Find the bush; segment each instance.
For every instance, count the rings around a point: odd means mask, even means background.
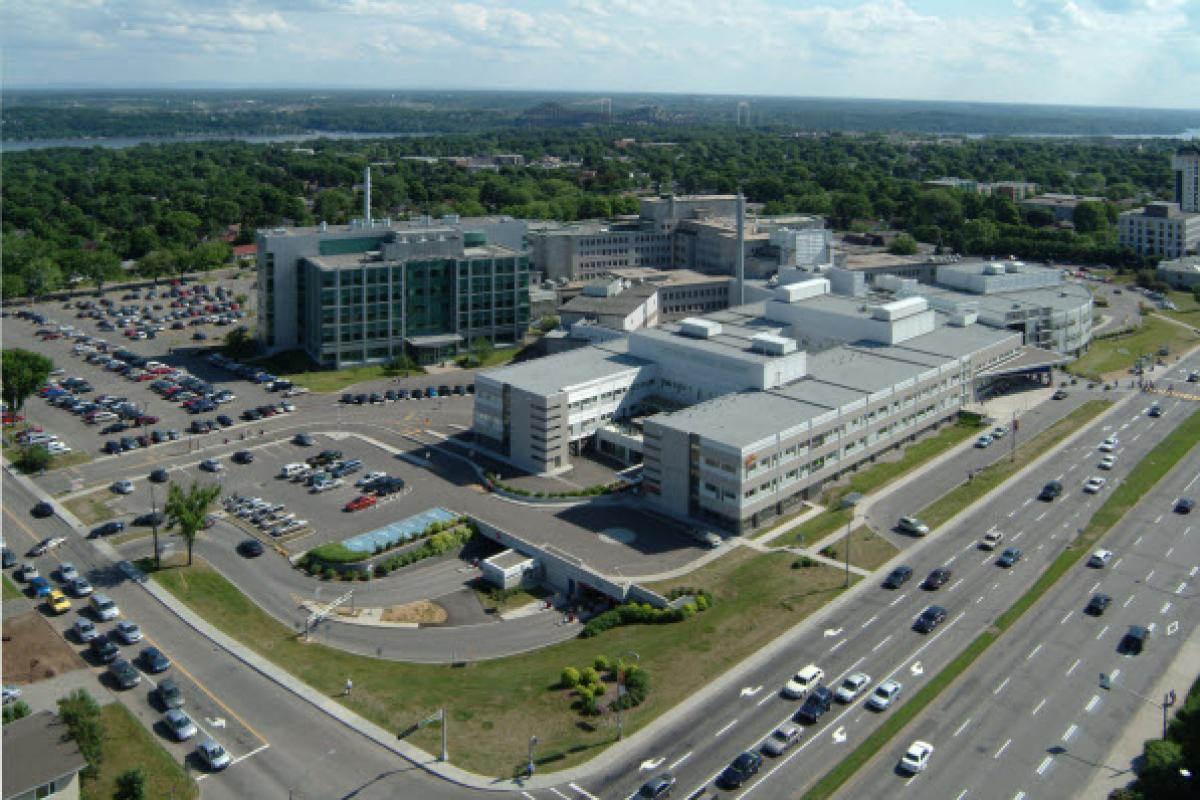
[[[587,667],[580,671],[580,683],[589,686],[595,685],[601,683],[600,675],[596,669],[592,667]]]
[[[337,571],[331,567],[327,567],[323,573],[323,578],[326,580],[334,580],[337,576]]]
[[[380,563],[375,566],[374,570],[376,577],[386,577],[390,570],[388,563]]]
[[[658,609],[648,604],[626,603],[617,606],[594,617],[586,624],[580,635],[584,638],[591,638],[605,631],[619,626],[633,624],[650,624],[669,623],[682,621],[696,612],[697,608],[691,604],[684,607],[692,610],[687,612],[681,608],[669,608]],[[711,595],[708,603],[711,605]]]
[[[307,553],[306,558],[311,559],[316,559],[322,562],[334,564],[343,564],[360,562],[368,558],[368,554],[350,549],[340,542],[332,542],[314,548]]]
[[[560,676],[560,683],[563,687],[570,688],[574,688],[578,686],[580,682],[580,672],[576,668],[568,666],[563,669]]]
[[[3,724],[7,725],[9,723],[28,716],[31,714],[31,709],[27,703],[23,700],[18,700],[14,703],[3,707]]]
[[[808,556],[800,556],[791,565],[793,569],[808,568],[817,566],[818,562],[810,557]]]
[[[701,612],[707,610],[709,606],[709,602],[706,596],[702,595],[696,596],[695,603],[696,609]]]
[[[611,664],[608,658],[603,655],[599,655],[594,659],[593,666],[595,670],[601,673],[608,673],[611,669]]]
[[[39,472],[49,467],[53,457],[46,447],[39,445],[23,447],[16,464],[22,472],[29,474]]]

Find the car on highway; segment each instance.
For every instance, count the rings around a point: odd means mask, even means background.
[[[65,537],[50,537],[42,540],[33,546],[29,552],[29,556],[40,556],[45,554],[51,550],[60,546],[66,541]]]
[[[141,681],[141,676],[137,669],[126,659],[117,659],[110,664],[109,668],[109,672],[112,678],[120,689],[131,689],[137,686]]]
[[[164,725],[170,733],[173,739],[180,742],[185,741],[197,735],[199,731],[196,725],[186,713],[177,708],[172,708],[165,713],[162,719]]]
[[[927,590],[933,591],[948,583],[952,576],[952,570],[946,567],[939,567],[931,571],[921,586]]]
[[[989,447],[993,441],[993,437],[987,433],[977,438],[974,446],[981,449]]]
[[[1193,499],[1185,497],[1181,497],[1174,505],[1174,512],[1181,514],[1188,514],[1193,510],[1195,503]]]
[[[814,664],[808,664],[796,673],[785,685],[782,690],[783,696],[790,699],[798,699],[803,697],[811,690],[820,684],[824,678],[824,672]]]
[[[1088,567],[1099,568],[1103,568],[1110,562],[1113,556],[1112,551],[1105,549],[1098,549],[1090,557],[1087,563]]]
[[[260,556],[264,553],[264,548],[261,542],[256,539],[243,539],[237,546],[237,552],[244,557],[251,558]]]
[[[902,690],[902,684],[894,680],[887,680],[877,686],[868,698],[866,702],[866,706],[871,709],[877,711],[883,711],[890,707],[893,701],[898,697]]]
[[[90,606],[95,616],[101,621],[110,621],[120,616],[120,610],[116,603],[108,596],[100,593],[95,593],[90,600]]]
[[[1110,470],[1114,468],[1116,460],[1112,454],[1102,457],[1098,465],[1099,468],[1105,470]]]
[[[870,676],[864,673],[856,672],[846,677],[839,686],[835,693],[835,699],[839,702],[846,704],[853,702],[864,690],[869,684],[871,680]]]
[[[148,477],[151,483],[166,483],[169,479],[169,475],[166,469],[157,468],[150,473]]]
[[[1022,558],[1023,554],[1019,548],[1014,547],[1010,547],[1005,549],[996,562],[999,567],[1010,568]]]
[[[979,549],[991,551],[995,549],[1003,539],[1004,535],[1002,531],[991,530],[984,534],[979,543]]]
[[[1092,616],[1101,616],[1111,604],[1112,598],[1108,594],[1102,593],[1097,593],[1092,596],[1084,610],[1085,613]]]
[[[664,800],[669,797],[672,789],[676,782],[676,778],[671,773],[664,773],[647,781],[646,781],[639,790],[635,797],[647,800]]]
[[[1119,443],[1117,436],[1110,436],[1103,441],[1098,448],[1101,452],[1110,453],[1114,452]]]
[[[174,709],[182,707],[186,702],[182,690],[174,679],[170,678],[166,678],[160,681],[154,693],[161,707],[165,709]]]
[[[114,635],[125,644],[132,644],[140,641],[143,637],[142,631],[136,623],[126,620],[122,620],[117,623],[113,630]]]
[[[117,494],[128,495],[134,491],[134,486],[132,482],[128,480],[118,480],[111,485],[111,490]]]
[[[944,607],[933,605],[925,609],[916,619],[913,625],[913,629],[918,632],[927,634],[931,632],[947,618],[947,612]]]
[[[723,787],[732,789],[739,788],[747,781],[760,771],[764,759],[759,753],[752,751],[746,751],[741,754],[727,767],[720,774],[716,782]]]
[[[1137,655],[1142,653],[1150,637],[1150,632],[1148,628],[1137,625],[1132,625],[1122,639],[1118,646],[1118,651],[1123,654],[1132,655]]]
[[[930,531],[929,526],[925,524],[915,517],[906,516],[900,518],[898,524],[898,528],[903,532],[916,536],[924,536]]]
[[[52,611],[57,614],[68,613],[71,609],[71,603],[62,590],[55,589],[50,592],[47,602]]]
[[[212,738],[208,738],[198,744],[196,751],[198,757],[205,767],[213,772],[224,769],[230,765],[231,759],[227,751]]]
[[[51,584],[45,577],[39,576],[28,581],[28,588],[32,596],[39,599],[49,597],[52,590]]]
[[[116,644],[105,633],[97,633],[94,637],[89,640],[89,649],[94,659],[100,663],[105,664],[111,663],[117,659],[119,655],[119,650]]]
[[[919,740],[914,742],[901,758],[897,768],[904,773],[915,775],[926,770],[934,748],[931,744]]]
[[[830,710],[834,697],[833,692],[824,686],[818,686],[809,693],[801,707],[796,713],[795,720],[809,724],[816,724],[823,715]]]
[[[92,621],[80,616],[75,622],[71,629],[74,633],[76,639],[81,643],[89,643],[99,635]]]
[[[1052,394],[1052,399],[1056,400],[1060,400],[1065,399],[1070,395],[1065,389],[1059,389]]]
[[[93,529],[89,534],[89,538],[100,538],[116,534],[125,530],[125,523],[120,521],[109,521]]]
[[[1106,484],[1106,479],[1102,477],[1097,477],[1093,476],[1085,482],[1083,488],[1084,492],[1094,494],[1100,492]]]
[[[42,501],[34,505],[31,510],[31,515],[36,518],[45,518],[53,515],[54,511],[50,503]]]
[[[157,647],[152,646],[142,649],[140,656],[140,660],[144,668],[150,673],[155,674],[165,671],[171,667],[171,662],[163,652]]]
[[[1063,487],[1060,481],[1054,480],[1045,484],[1038,496],[1038,499],[1044,502],[1051,502],[1061,495],[1063,491]]]
[[[761,747],[762,752],[770,756],[777,757],[782,755],[800,740],[802,729],[795,725],[789,723],[785,723],[774,730],[763,743]]]
[[[86,578],[81,576],[70,580],[67,584],[68,591],[74,596],[78,598],[86,597],[92,594],[94,590],[93,587]]]
[[[1154,403],[1148,410],[1148,416],[1154,418],[1158,418],[1162,416],[1163,412],[1162,407],[1158,403]]]
[[[883,588],[893,589],[897,589],[911,579],[913,572],[913,568],[903,565],[895,568],[888,574],[883,583]]]

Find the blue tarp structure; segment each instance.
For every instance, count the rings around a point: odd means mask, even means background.
[[[367,553],[374,553],[377,547],[381,546],[385,548],[407,541],[419,535],[433,522],[447,522],[457,519],[457,515],[443,508],[437,507],[393,523],[387,526],[344,540],[343,545],[352,550]]]

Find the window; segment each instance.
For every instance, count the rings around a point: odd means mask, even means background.
[[[47,784],[39,787],[35,791],[35,795],[36,800],[42,800],[49,797],[58,791],[55,781],[52,781]]]

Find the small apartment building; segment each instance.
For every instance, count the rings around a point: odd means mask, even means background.
[[[1196,253],[1200,245],[1200,213],[1183,212],[1177,203],[1158,202],[1149,204],[1143,208],[1124,212],[1119,216],[1118,229],[1119,243],[1130,248],[1139,255],[1179,258],[1187,254]]]
[[[59,716],[49,711],[41,711],[3,726],[3,800],[77,800],[80,796],[80,783],[79,774],[88,764],[75,741],[69,737],[66,725]]]

